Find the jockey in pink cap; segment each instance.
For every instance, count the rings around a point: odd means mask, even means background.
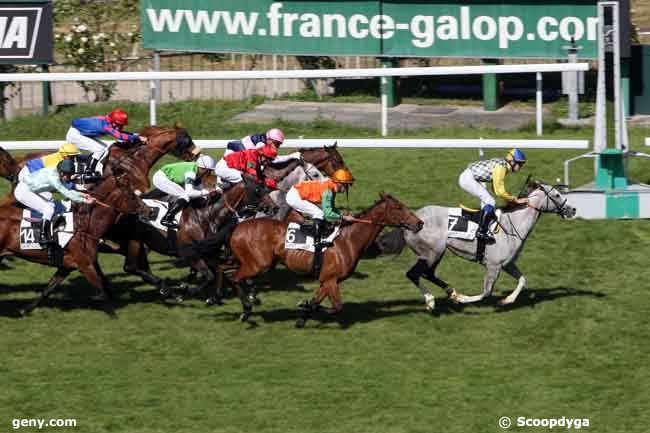
[[[250,149],[261,148],[267,145],[273,146],[278,150],[285,140],[285,136],[282,130],[278,128],[273,128],[264,133],[248,135],[239,140],[235,140],[228,143],[224,156],[226,156],[234,152]],[[300,152],[295,152],[291,154],[279,156],[272,161],[274,163],[281,163],[293,159],[300,159]]]

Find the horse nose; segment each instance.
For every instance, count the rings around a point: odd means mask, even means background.
[[[420,220],[417,224],[417,231],[419,232],[424,226],[424,222]]]

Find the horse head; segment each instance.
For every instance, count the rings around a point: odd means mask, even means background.
[[[424,222],[412,211],[404,204],[390,195],[391,194],[381,192],[379,201],[373,206],[374,214],[372,217],[375,222],[382,225],[391,226],[397,226],[417,233],[423,228]]]
[[[162,155],[171,152],[178,158],[187,161],[191,161],[196,159],[201,151],[200,147],[195,144],[186,129],[176,126],[172,128],[165,127],[149,126],[140,131],[140,135],[145,136],[149,139],[147,146],[155,150]]]
[[[302,160],[315,166],[320,171],[330,176],[337,170],[343,168],[347,168],[341,155],[338,151],[337,143],[334,143],[334,145],[314,148],[302,148],[298,149],[301,155]]]
[[[4,177],[12,183],[14,183],[17,179],[17,174],[19,167],[17,161],[4,149],[0,146],[0,176]]]
[[[556,213],[564,219],[569,219],[575,217],[576,213],[576,208],[568,204],[568,200],[559,190],[560,186],[551,186],[539,180],[533,180],[528,183],[528,192],[529,206],[541,212],[549,212]]]

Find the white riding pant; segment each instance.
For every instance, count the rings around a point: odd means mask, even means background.
[[[476,181],[470,169],[466,168],[460,175],[458,181],[459,186],[465,191],[478,198],[481,200],[481,209],[486,205],[495,206],[495,200],[488,191],[484,183]]]
[[[155,187],[160,190],[178,199],[183,199],[189,202],[190,198],[189,195],[183,187],[172,181],[167,177],[163,171],[157,171],[152,178],[152,182]]]
[[[43,197],[44,193],[37,194],[33,192],[23,183],[18,183],[14,191],[14,195],[17,200],[29,208],[38,211],[43,215],[43,219],[46,220],[51,221],[55,211],[55,206],[54,202],[48,200]]]
[[[243,180],[242,175],[240,171],[229,167],[225,159],[221,159],[216,165],[215,170],[215,174],[223,181],[235,184]]]
[[[29,168],[26,166],[25,166],[19,171],[18,176],[18,180],[19,182],[23,182],[25,177],[29,175],[30,173]]]
[[[91,152],[94,159],[101,161],[108,155],[110,144],[107,144],[97,138],[93,138],[82,135],[76,128],[70,127],[66,135],[66,141],[77,146],[81,149]]]
[[[322,209],[315,204],[301,198],[298,190],[293,187],[292,186],[286,195],[286,200],[287,204],[297,211],[304,215],[310,216],[313,219],[324,220],[324,214]]]

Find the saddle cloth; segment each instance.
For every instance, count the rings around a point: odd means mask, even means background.
[[[310,252],[315,252],[314,243],[314,237],[303,231],[300,224],[292,222],[288,224],[285,240],[285,249],[290,250],[302,250]],[[332,233],[326,238],[321,240],[327,242],[332,242],[338,235],[341,227],[337,225]],[[326,251],[326,247],[321,251]]]
[[[23,214],[19,228],[20,246],[20,250],[40,250],[45,249],[39,244],[42,216],[39,212],[29,209],[23,209]],[[65,248],[71,239],[74,233],[74,214],[70,211],[71,203],[68,201],[63,202],[55,201],[55,215],[53,219],[52,229],[54,233],[53,239],[61,248]]]
[[[478,222],[479,212],[471,212],[459,207],[448,209],[448,232],[447,237],[468,240],[474,240],[479,227]],[[496,220],[490,224],[489,230],[495,234],[498,230],[498,226],[497,224],[501,215],[501,211],[499,208],[496,212]]]
[[[140,219],[145,223],[150,225],[159,230],[166,232],[168,228],[162,225],[160,222],[163,217],[167,212],[169,206],[168,202],[152,199],[143,199],[144,203],[151,208],[155,209],[153,214],[152,219]],[[182,212],[178,212],[175,216],[175,221],[177,225],[181,219]]]

